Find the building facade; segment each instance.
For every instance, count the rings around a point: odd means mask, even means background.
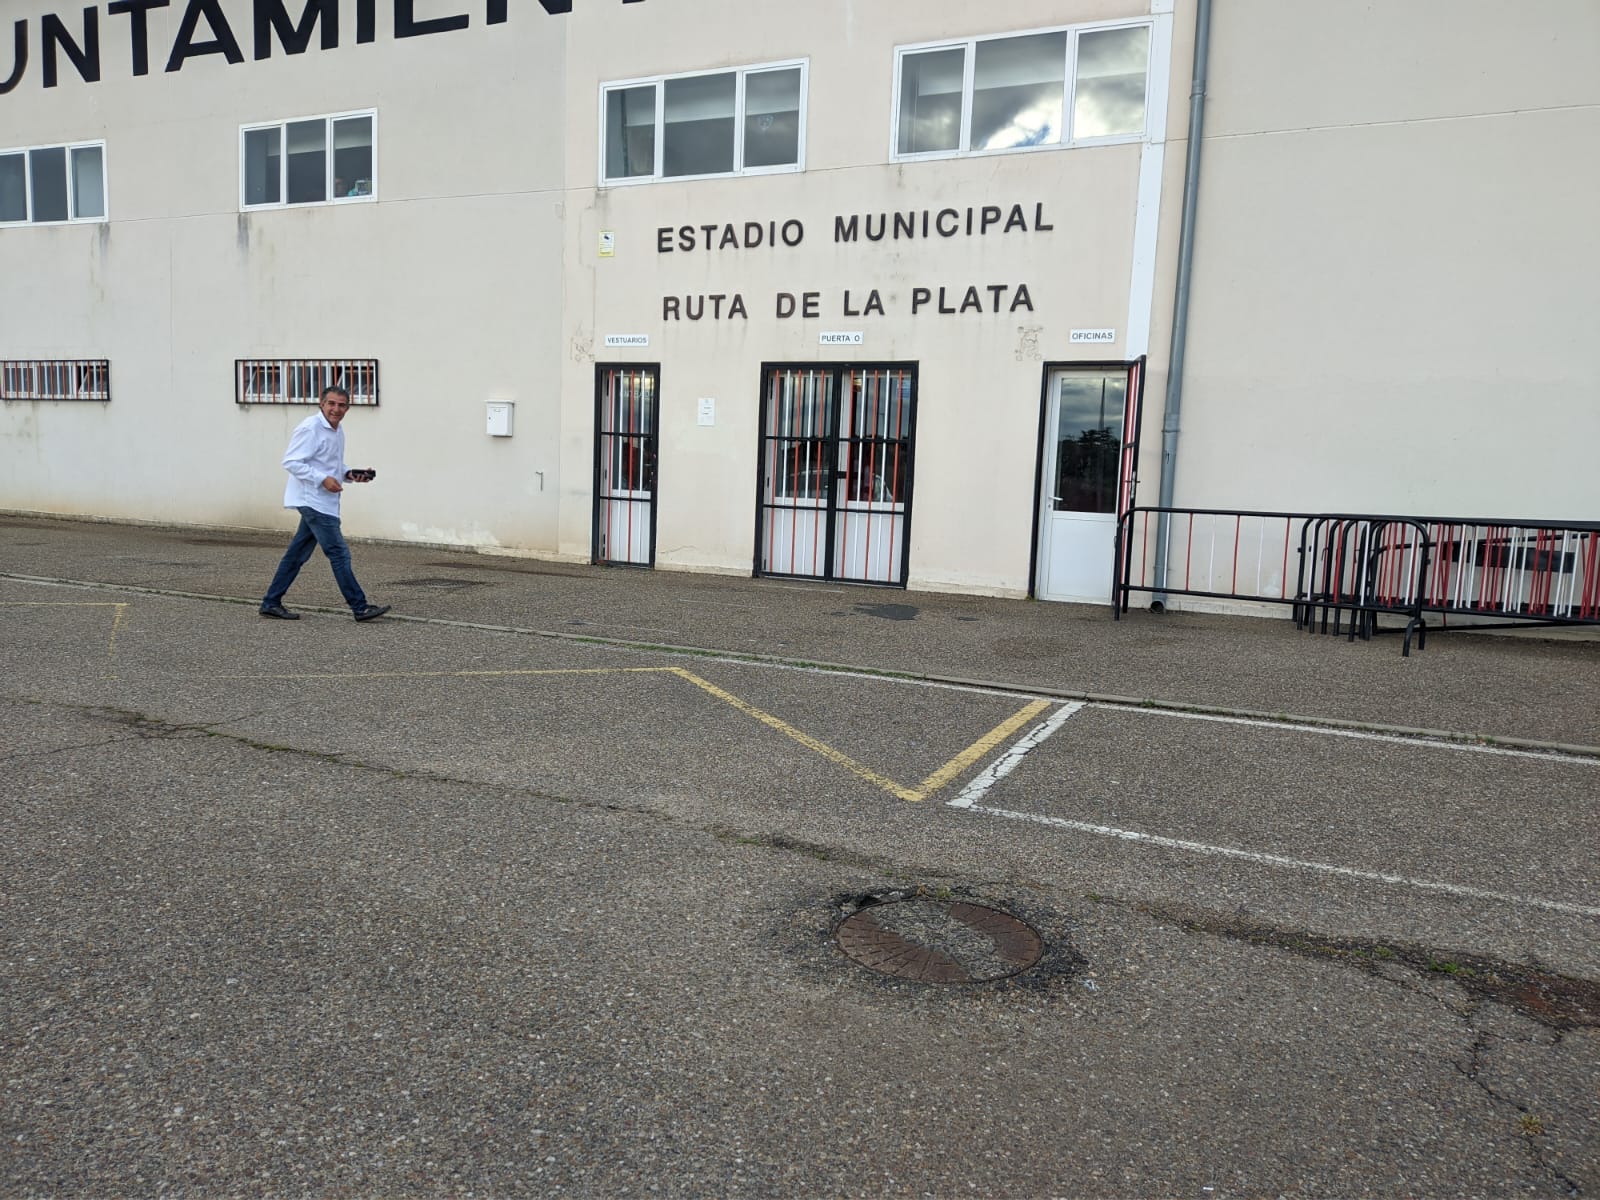
[[[1157,500],[1177,298],[1198,8],[1194,0],[1014,0],[985,8],[948,0],[576,0],[306,0],[34,1],[0,33],[0,509],[213,525],[281,527],[279,453],[324,382],[353,390],[352,453],[381,472],[345,514],[350,534],[570,559],[1081,600],[1107,598],[1116,514]],[[1491,515],[1579,522],[1599,518],[1600,370],[1593,355],[1600,235],[1588,212],[1599,183],[1600,18],[1588,0],[1408,0],[1366,5],[1217,0],[1212,9],[1172,503],[1192,507]]]

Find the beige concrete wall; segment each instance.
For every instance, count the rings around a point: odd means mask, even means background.
[[[748,571],[754,542],[762,363],[916,361],[920,369],[910,584],[1026,593],[1035,511],[1035,460],[1045,362],[1120,358],[1125,355],[1140,147],[1135,144],[897,164],[888,162],[895,46],[1063,24],[1148,16],[1146,4],[1012,2],[1001,12],[956,3],[761,5],[729,0],[698,4],[690,21],[681,2],[651,2],[629,16],[628,37],[608,36],[614,18],[603,4],[575,14],[568,66],[570,134],[562,550],[575,556],[589,552],[595,361],[650,361],[662,364],[659,564]],[[803,174],[597,187],[599,89],[606,81],[797,59],[809,60],[807,166]],[[1049,231],[845,244],[834,241],[835,216],[1021,204],[1030,220],[1042,205]],[[801,220],[806,234],[801,246],[660,253],[656,238],[664,226]],[[911,313],[914,287],[961,297],[968,285],[1007,284],[1000,313]],[[749,310],[748,320],[672,321],[663,316],[664,297],[738,293]],[[775,295],[820,292],[819,317],[778,319]],[[1116,328],[1118,343],[1094,348],[1069,344],[1072,328]],[[607,333],[648,333],[649,349],[605,349]],[[819,347],[820,331],[862,331],[861,347]],[[845,289],[857,310],[875,287],[886,311],[880,316],[846,316]],[[717,401],[714,428],[695,422],[700,397]],[[1009,311],[1018,284],[1027,285],[1034,311]],[[615,233],[615,258],[598,256],[600,232]]]
[[[560,304],[561,122],[531,118],[560,110],[563,32],[559,20],[519,13],[506,25],[486,28],[478,3],[468,30],[395,41],[382,11],[377,42],[357,46],[349,4],[339,49],[251,62],[250,4],[231,0],[224,6],[247,61],[230,68],[219,56],[188,60],[177,74],[161,71],[178,29],[179,5],[150,14],[151,74],[132,77],[122,19],[102,22],[103,81],[87,85],[68,68],[59,88],[41,88],[37,48],[28,78],[0,102],[0,147],[105,137],[110,223],[0,229],[0,357],[110,357],[114,366],[111,404],[6,404],[0,414],[0,508],[259,526],[284,524],[280,456],[290,428],[311,409],[234,405],[233,362],[239,357],[349,355],[380,360],[382,406],[353,412],[348,425],[351,460],[380,467],[379,483],[354,494],[345,519],[351,533],[464,544],[553,547],[556,529]],[[377,109],[378,203],[239,213],[239,125],[366,108]],[[518,402],[517,436],[505,442],[485,436],[485,401],[491,397]],[[79,28],[78,9],[57,5],[71,29]]]
[[[306,408],[236,407],[231,366],[237,357],[354,354],[381,360],[383,406],[351,416],[352,458],[380,467],[380,482],[349,506],[351,533],[587,558],[591,541],[595,363],[659,361],[663,385],[659,563],[664,567],[749,571],[754,533],[759,373],[764,361],[915,361],[921,368],[911,583],[1017,594],[1027,590],[1044,364],[1131,356],[1129,304],[1151,287],[1141,500],[1155,503],[1186,127],[1194,0],[1175,5],[1165,147],[1134,144],[902,164],[888,162],[895,46],[1150,14],[1142,0],[1018,0],[987,10],[962,2],[595,0],[558,19],[528,3],[491,29],[477,0],[420,7],[419,15],[469,12],[469,30],[395,41],[382,3],[377,42],[358,47],[348,3],[342,48],[227,67],[214,56],[163,73],[182,6],[150,13],[152,74],[130,77],[124,19],[102,19],[103,81],[41,88],[37,17],[51,8],[77,29],[82,6],[39,1],[29,75],[0,105],[0,148],[106,138],[109,223],[0,230],[0,357],[110,357],[115,399],[109,404],[7,404],[0,408],[0,507],[206,523],[284,525],[278,455]],[[1233,0],[1217,5],[1176,502],[1212,506],[1386,509],[1594,519],[1600,487],[1586,460],[1600,434],[1600,373],[1591,350],[1600,235],[1585,203],[1600,187],[1600,9],[1587,0],[1426,0],[1333,6],[1310,0]],[[805,173],[597,187],[599,89],[605,81],[796,59],[809,64]],[[239,213],[239,125],[371,107],[378,111],[378,203]],[[841,246],[833,241],[834,216],[987,205],[1042,207],[1051,231]],[[659,253],[661,226],[801,220],[800,247]],[[910,315],[911,289],[1027,284],[1034,311]],[[739,293],[748,320],[664,321],[662,297]],[[1141,172],[1160,172],[1153,268],[1141,276],[1132,261]],[[821,316],[779,320],[776,292],[819,292]],[[516,401],[516,436],[486,437],[484,402]],[[843,291],[878,289],[883,316],[845,316]],[[1073,347],[1072,328],[1117,328],[1113,346]],[[225,0],[235,33],[250,56],[249,3]],[[821,330],[860,329],[862,347],[819,347]],[[649,349],[606,350],[606,333],[643,333]],[[715,426],[695,423],[699,398],[717,401]],[[600,231],[616,234],[615,257],[598,256]]]
[[[1516,6],[1485,0],[1414,0],[1405,4],[1333,5],[1305,0],[1229,0],[1216,8],[1177,494],[1179,504],[1592,520],[1600,517],[1600,481],[1591,464],[1600,436],[1600,370],[1594,352],[1600,233],[1586,198],[1599,193],[1600,75],[1600,8],[1587,0],[1546,0]]]

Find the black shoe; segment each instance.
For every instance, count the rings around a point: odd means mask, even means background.
[[[263,604],[259,607],[259,616],[288,620],[296,620],[300,619],[300,614],[289,610],[281,604]]]
[[[391,605],[374,605],[369,603],[359,610],[354,612],[354,619],[359,622],[370,621],[379,617],[390,611]]]

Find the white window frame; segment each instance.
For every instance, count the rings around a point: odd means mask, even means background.
[[[40,226],[106,223],[109,219],[109,168],[105,139],[60,143],[51,143],[22,147],[0,148],[0,156],[22,154],[24,170],[24,197],[30,215],[22,220],[7,221],[0,219],[0,228],[13,228],[32,225]],[[31,153],[36,151],[60,149],[66,151],[67,203],[68,218],[60,221],[40,221],[32,219],[33,195]],[[86,148],[99,148],[101,156],[102,203],[103,215],[91,217],[77,217],[72,215],[77,209],[77,192],[72,165],[72,151]]]
[[[379,196],[379,132],[378,111],[374,108],[326,114],[315,114],[247,124],[239,126],[239,199],[241,212],[351,204],[375,203]],[[280,133],[279,174],[279,196],[287,197],[288,143],[287,126],[308,121],[323,121],[326,129],[326,153],[324,187],[328,199],[290,203],[286,199],[265,203],[248,204],[246,192],[246,137],[250,132],[278,129]],[[335,149],[333,139],[334,122],[347,118],[370,118],[371,126],[372,184],[369,195],[333,197]]]
[[[598,100],[598,187],[607,188],[657,183],[796,173],[804,172],[805,166],[809,96],[809,58],[802,58],[603,82],[600,86]],[[733,170],[693,175],[664,176],[665,86],[668,81],[733,74],[736,78],[734,107],[735,137]],[[797,139],[797,161],[793,164],[753,167],[744,166],[744,117],[747,75],[797,68],[801,71]],[[655,89],[654,167],[653,174],[611,179],[606,176],[607,97],[612,92],[653,85]]]
[[[1150,109],[1152,100],[1151,71],[1156,34],[1153,20],[1139,19],[1044,27],[957,39],[896,46],[889,141],[890,162],[910,162],[1014,154],[1050,152],[1082,147],[1141,143],[1151,127]],[[970,145],[976,50],[980,43],[1066,32],[1066,73],[1063,85],[1063,136],[1060,142],[1042,145],[973,150]],[[1147,44],[1144,128],[1136,133],[1077,139],[1074,129],[1079,38],[1082,34],[1141,27],[1151,31]],[[899,153],[899,124],[904,61],[907,54],[964,49],[959,148],[915,153]]]

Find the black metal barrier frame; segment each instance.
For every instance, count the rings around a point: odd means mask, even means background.
[[[1414,635],[1419,649],[1425,647],[1428,614],[1439,614],[1444,628],[1451,614],[1526,623],[1576,625],[1600,624],[1600,522],[1561,523],[1375,514],[1301,513],[1261,510],[1135,507],[1118,521],[1113,586],[1113,614],[1120,620],[1133,591],[1292,605],[1297,628],[1370,639],[1382,613],[1406,618],[1402,653],[1408,656]],[[1159,587],[1150,578],[1151,516],[1167,517],[1165,545],[1161,545],[1158,525],[1155,554],[1166,554],[1167,575]],[[1293,591],[1289,588],[1291,550],[1295,557]],[[1132,578],[1136,556],[1139,563],[1139,582]]]

